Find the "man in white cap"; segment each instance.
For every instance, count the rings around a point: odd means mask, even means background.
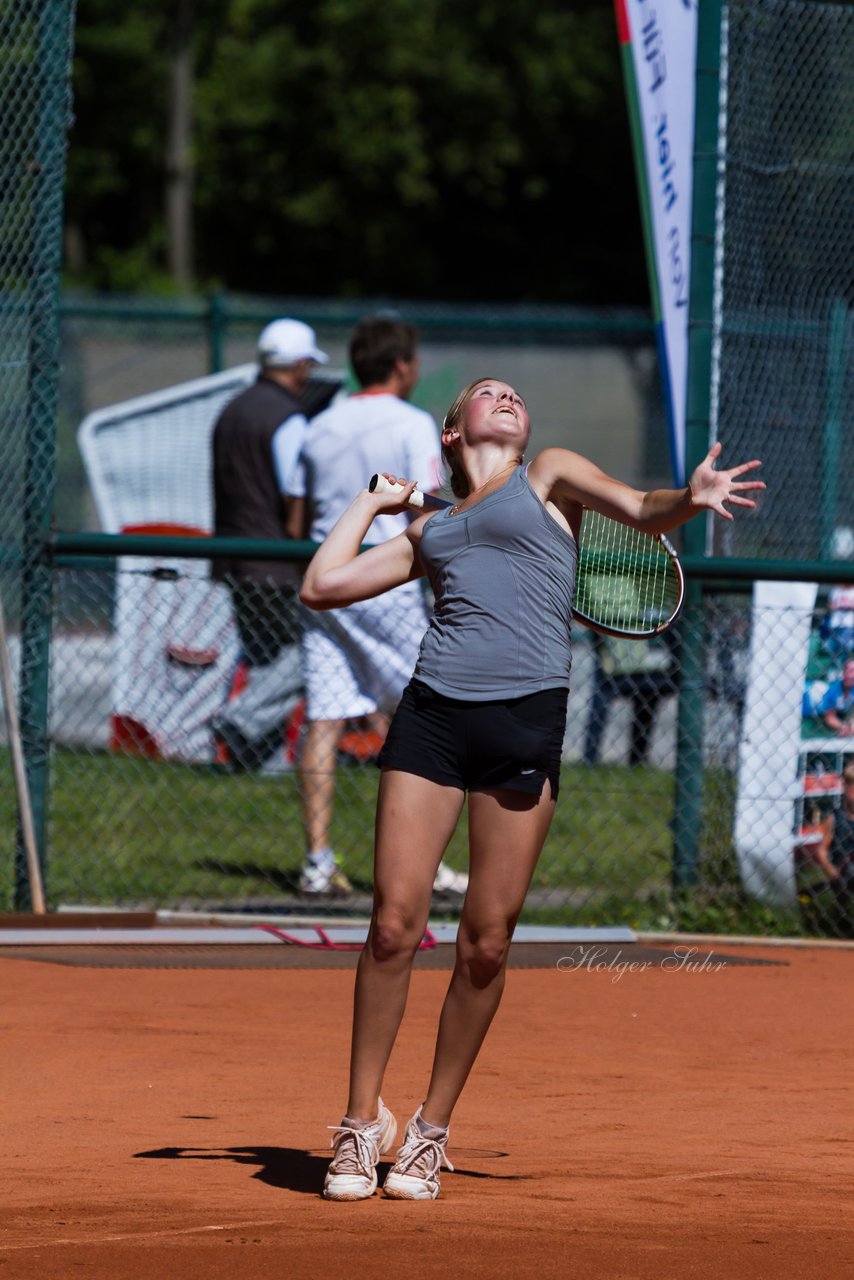
[[[216,536],[273,539],[303,535],[288,519],[287,487],[301,449],[307,425],[303,399],[313,367],[329,362],[310,325],[285,317],[266,325],[258,343],[259,375],[254,384],[227,404],[216,422],[213,434],[214,523]],[[242,689],[233,693],[212,724],[220,759],[227,759],[237,768],[257,768],[281,746],[285,720],[302,696],[297,593],[301,576],[294,565],[281,562],[231,558],[213,561],[213,576],[230,587],[246,668]],[[337,390],[332,381],[327,399]]]

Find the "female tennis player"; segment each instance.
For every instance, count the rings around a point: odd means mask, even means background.
[[[426,574],[435,594],[435,611],[382,753],[376,828],[373,914],[356,979],[347,1113],[335,1130],[323,1195],[332,1200],[359,1200],[375,1193],[379,1158],[393,1146],[398,1125],[380,1097],[382,1081],[405,1008],[413,960],[427,927],[433,880],[468,795],[469,884],[458,929],[455,967],[441,1013],[430,1081],[382,1189],[393,1199],[434,1199],[437,1195],[451,1116],[500,1001],[511,938],[555,809],[569,685],[571,608],[577,559],[576,538],[585,506],[642,531],[665,532],[710,509],[732,520],[728,506],[754,507],[744,492],[764,488],[763,482],[739,478],[761,464],[754,460],[728,470],[714,469],[721,447],[716,443],[684,489],[640,492],[610,477],[589,461],[568,450],[549,447],[523,466],[531,425],[524,400],[510,385],[497,379],[480,379],[459,393],[445,420],[441,441],[457,505],[415,519],[405,534],[358,554],[365,535],[376,515],[405,510],[413,483],[394,493],[361,491],[316,553],[303,580],[302,601],[313,609],[335,608],[377,595]]]

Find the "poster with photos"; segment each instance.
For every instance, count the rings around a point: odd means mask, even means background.
[[[794,818],[796,860],[802,865],[813,862],[816,846],[821,843],[823,825],[828,815],[838,807],[842,794],[842,770],[854,757],[854,584],[838,584],[819,595],[812,623],[803,695],[797,795]]]

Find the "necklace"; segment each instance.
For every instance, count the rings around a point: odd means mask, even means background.
[[[489,483],[511,467],[516,467],[519,463],[515,460],[506,465],[490,476],[481,485],[474,489],[450,509],[450,514],[453,515],[458,513],[465,502],[486,487]]]

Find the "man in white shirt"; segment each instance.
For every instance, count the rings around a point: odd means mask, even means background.
[[[304,624],[302,646],[308,725],[299,763],[308,854],[299,883],[304,894],[328,893],[347,886],[329,845],[338,746],[346,719],[392,713],[412,673],[428,619],[421,585],[412,582],[374,599],[345,608],[310,614]],[[300,500],[305,502],[311,540],[321,542],[374,472],[382,471],[416,480],[425,493],[440,488],[443,476],[439,435],[431,415],[407,403],[418,379],[417,333],[414,326],[389,317],[366,317],[357,327],[350,342],[350,360],[361,390],[319,414],[307,429],[302,456],[302,473],[296,471],[287,492],[296,514]],[[406,530],[410,517],[402,514],[378,516],[368,532],[365,543],[380,543]],[[436,889],[463,893],[467,878],[442,865],[437,874]]]

